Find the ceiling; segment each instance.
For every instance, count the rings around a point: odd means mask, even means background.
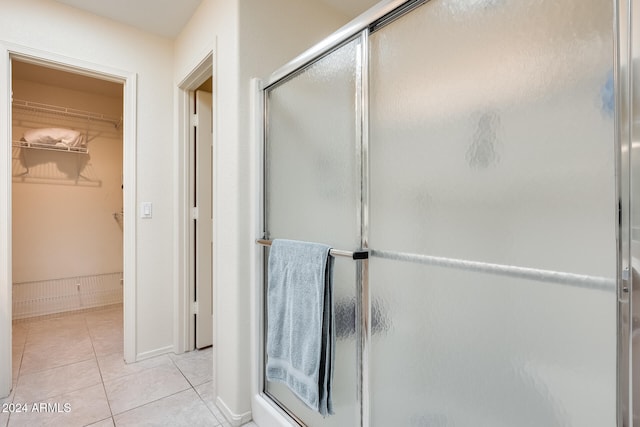
[[[188,22],[202,0],[77,0],[54,0],[61,3],[138,28],[151,33],[172,39],[176,37]],[[380,0],[303,0],[323,3],[338,12],[346,16],[349,20],[357,16],[376,4]]]
[[[199,5],[202,0],[84,0],[54,0],[70,6],[129,25],[154,34],[173,39],[177,36],[187,23]]]
[[[123,84],[112,82],[55,69],[18,61],[14,60],[12,63],[12,78],[16,80],[23,80],[42,84],[50,86],[55,86],[116,98],[122,98],[123,94]]]
[[[364,12],[379,2],[381,0],[318,0],[318,1],[327,5],[351,19],[356,17]]]

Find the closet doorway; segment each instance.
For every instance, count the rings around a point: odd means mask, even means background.
[[[7,43],[0,43],[0,127],[0,146],[4,147],[0,156],[0,237],[0,279],[0,396],[7,396],[15,385],[12,370],[16,365],[12,351],[12,320],[13,315],[12,292],[14,279],[12,269],[13,219],[12,215],[13,159],[12,142],[14,138],[12,126],[13,95],[12,64],[18,62],[41,66],[49,70],[65,71],[77,76],[90,77],[105,81],[118,83],[122,92],[122,122],[120,123],[123,143],[122,155],[123,171],[120,177],[118,190],[123,198],[122,206],[124,211],[135,212],[136,200],[136,136],[137,132],[136,113],[137,74],[131,72],[67,57],[53,53],[24,47]],[[123,217],[123,231],[117,230],[122,240],[123,314],[123,349],[125,362],[136,362],[136,331],[135,327],[136,309],[136,220],[131,214]],[[78,170],[78,165],[70,166],[71,161],[61,161],[67,165],[65,171]],[[15,139],[19,141],[24,135],[15,135]],[[52,222],[52,218],[48,217],[45,221]],[[69,255],[69,262],[74,262]],[[40,185],[35,183],[26,185]],[[115,221],[112,215],[110,220]]]
[[[123,137],[123,172],[121,179],[124,211],[135,212],[136,200],[136,141],[137,127],[136,110],[137,74],[111,67],[62,56],[57,54],[7,43],[0,43],[0,130],[0,146],[5,155],[0,158],[3,163],[0,176],[0,237],[0,267],[0,396],[7,396],[11,391],[13,382],[12,367],[15,368],[12,351],[12,290],[13,286],[12,257],[12,230],[13,226],[12,209],[13,164],[12,147],[13,136],[12,123],[12,107],[14,96],[12,96],[12,62],[23,62],[44,67],[53,70],[66,71],[78,76],[91,77],[120,84],[123,92],[123,119],[121,124]],[[136,223],[134,215],[128,215],[123,218],[123,266],[123,324],[124,358],[126,362],[136,362],[136,251]],[[17,135],[18,140],[22,137]]]
[[[118,354],[123,359],[123,186],[123,84],[21,61],[15,59],[12,63],[12,131],[11,154],[12,204],[12,275],[13,379],[89,360]]]

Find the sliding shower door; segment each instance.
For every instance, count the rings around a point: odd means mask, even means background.
[[[307,61],[287,68],[265,88],[265,237],[315,241],[345,250],[368,249],[369,261],[335,260],[337,346],[333,400],[336,414],[323,419],[300,403],[284,386],[264,381],[264,392],[301,424],[310,426],[505,427],[611,427],[623,424],[618,409],[624,407],[624,344],[618,345],[618,286],[626,262],[618,240],[618,203],[625,188],[617,171],[616,110],[614,75],[620,71],[615,50],[614,3],[608,0],[479,0],[471,1],[435,0],[424,2],[387,2],[352,26],[352,34],[312,52]],[[629,219],[624,202],[621,217]],[[618,391],[619,347],[621,380]]]
[[[359,208],[361,190],[359,148],[356,123],[356,98],[358,86],[358,62],[359,40],[348,43],[290,78],[266,91],[267,121],[266,136],[265,223],[266,237],[300,240],[327,244],[335,248],[354,250],[360,245]],[[357,398],[357,382],[358,376],[355,315],[356,299],[356,264],[353,260],[339,257],[334,262],[334,294],[337,336],[333,396],[335,415],[325,419],[305,406],[284,385],[274,382],[265,382],[265,392],[291,414],[308,426],[355,426],[359,424],[359,408]]]
[[[613,79],[613,2],[597,0],[455,1],[433,0],[370,35],[370,278],[373,313],[378,313],[380,328],[374,328],[370,352],[371,426],[386,426],[601,427],[616,425],[616,204]]]

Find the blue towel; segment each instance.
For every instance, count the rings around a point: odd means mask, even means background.
[[[333,308],[332,281],[333,258],[329,254],[330,247],[321,244],[275,239],[272,244],[269,256],[268,271],[267,311],[268,315],[266,376],[268,381],[277,381],[283,383],[310,408],[325,416],[333,413],[331,394],[335,343]]]

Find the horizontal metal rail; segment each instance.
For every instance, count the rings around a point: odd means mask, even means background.
[[[333,256],[347,257],[356,260],[368,259],[368,251],[350,251],[334,249],[330,249],[329,254]],[[271,246],[273,242],[270,240],[262,239],[258,239],[255,243],[265,246]]]
[[[616,280],[609,278],[530,268],[448,258],[400,252],[378,250],[358,251],[350,251],[331,249],[330,255],[351,258],[355,260],[366,259],[373,257],[440,267],[518,278],[538,281],[555,283],[590,289],[613,292],[616,288]],[[271,246],[272,240],[259,239],[255,242],[264,246]]]
[[[555,271],[480,262],[399,252],[376,250],[369,250],[370,257],[375,257],[387,259],[455,269],[539,281],[550,282],[584,288],[605,291],[616,292],[616,279],[560,272]]]

